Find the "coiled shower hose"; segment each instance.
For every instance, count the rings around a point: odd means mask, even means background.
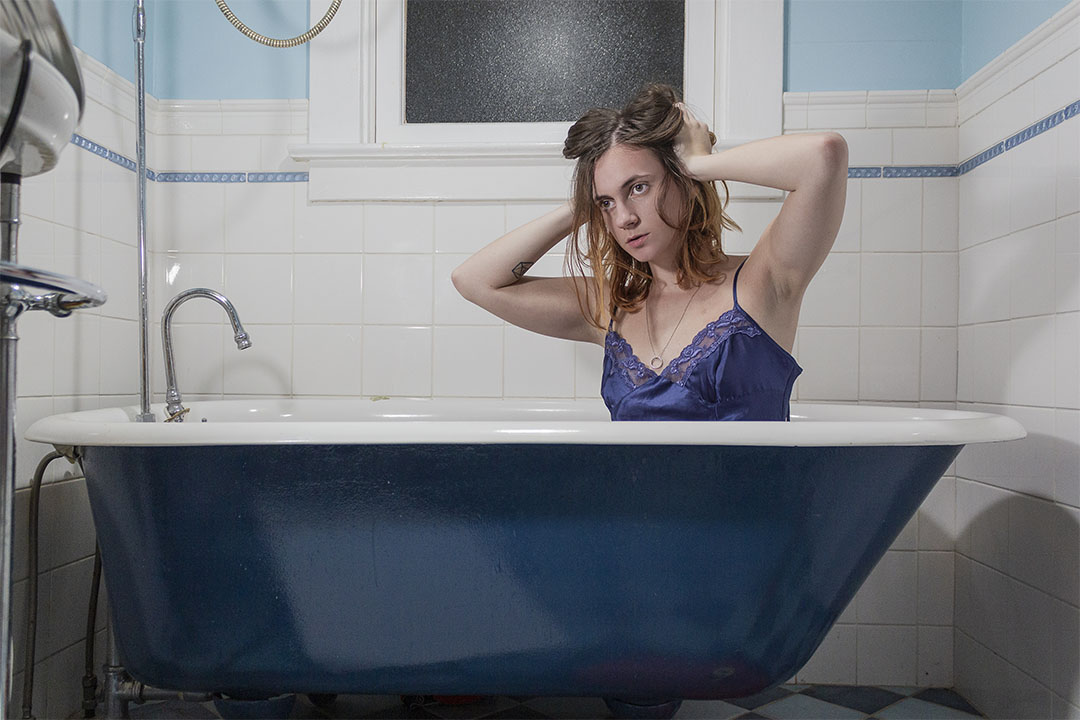
[[[265,45],[277,48],[290,48],[306,43],[318,35],[330,22],[341,4],[341,0],[332,0],[331,4],[321,20],[303,34],[287,39],[270,38],[256,32],[239,20],[229,7],[226,0],[215,0],[219,9],[229,22],[248,38]]]

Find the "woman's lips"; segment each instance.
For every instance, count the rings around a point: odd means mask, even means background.
[[[641,246],[644,242],[645,238],[647,237],[648,233],[643,234],[639,235],[629,238],[626,242],[626,246],[633,248],[637,248]]]

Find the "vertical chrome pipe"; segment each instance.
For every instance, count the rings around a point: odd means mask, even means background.
[[[119,720],[129,718],[129,701],[124,689],[125,674],[113,631],[111,616],[107,630],[106,659],[104,671],[103,694],[103,701],[105,716],[108,720]]]
[[[6,716],[10,700],[11,669],[11,590],[14,519],[15,467],[16,359],[16,321],[21,305],[9,302],[9,285],[0,281],[0,406],[3,444],[0,450],[0,470],[2,474],[0,492],[0,508],[3,531],[0,561],[0,715]],[[17,243],[19,222],[20,176],[4,173],[0,177],[0,260],[13,263],[17,261]]]
[[[145,52],[146,18],[143,0],[135,0],[134,23],[136,58],[137,133],[136,144],[137,178],[137,236],[138,240],[140,336],[140,413],[135,420],[142,422],[154,422],[154,417],[150,410],[151,389],[150,385],[149,304],[147,284],[146,212],[146,186],[147,178],[146,155],[145,88]]]

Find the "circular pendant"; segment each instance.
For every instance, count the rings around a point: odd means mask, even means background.
[[[657,369],[661,368],[663,364],[663,359],[659,356],[655,356],[650,360],[650,365],[653,369]]]

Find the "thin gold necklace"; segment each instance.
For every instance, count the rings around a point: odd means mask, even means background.
[[[703,284],[699,284],[697,288],[691,295],[679,319],[660,352],[656,352],[654,343],[651,332],[648,308],[648,296],[646,298],[644,307],[647,333],[650,344],[650,348],[654,354],[650,361],[650,366],[654,369],[659,369],[664,366],[663,355],[678,329],[687,312],[689,307],[697,293],[699,292]]]

